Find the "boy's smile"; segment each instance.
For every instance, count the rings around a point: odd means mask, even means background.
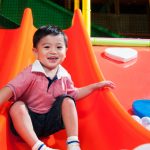
[[[52,63],[53,63],[58,60],[58,57],[54,56],[49,56],[51,57],[48,57],[49,62]]]
[[[60,34],[58,35],[48,35],[42,38],[39,42],[36,48],[33,49],[36,55],[38,60],[42,63],[43,67],[48,68],[45,70],[49,69],[50,70],[57,69],[58,65],[62,63],[66,56],[66,48],[64,39],[62,35]]]

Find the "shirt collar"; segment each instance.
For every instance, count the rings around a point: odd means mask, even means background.
[[[43,73],[47,78],[48,76],[45,71],[39,60],[36,60],[32,65],[31,73],[32,72],[38,72]],[[60,65],[59,66],[57,74],[57,78],[60,79],[62,77],[67,77],[71,78],[70,75],[65,68]]]

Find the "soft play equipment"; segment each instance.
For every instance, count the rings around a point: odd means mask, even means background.
[[[132,105],[133,110],[134,114],[140,117],[150,117],[150,100],[146,99],[142,99],[140,100],[135,100]]]
[[[144,128],[135,121],[131,117],[126,108],[127,104],[131,106],[126,99],[124,103],[120,102],[116,96],[117,92],[116,91],[114,95],[112,90],[106,88],[102,90],[98,90],[94,92],[90,95],[83,99],[77,102],[77,108],[79,119],[79,137],[82,150],[120,150],[126,149],[130,150],[139,145],[150,142],[150,133]],[[68,36],[69,40],[69,45],[67,54],[67,58],[63,64],[68,70],[71,74],[76,87],[80,87],[94,82],[103,81],[106,77],[102,73],[100,68],[101,66],[101,62],[110,61],[106,59],[101,57],[101,53],[99,51],[94,53],[90,40],[84,25],[81,12],[77,9],[75,11],[71,27],[65,30],[64,30]],[[27,8],[24,13],[23,19],[20,27],[16,29],[0,29],[0,34],[0,87],[2,87],[19,72],[26,66],[34,61],[34,57],[32,53],[32,36],[36,29],[33,25],[31,10]],[[21,139],[16,137],[10,132],[9,125],[8,110],[11,103],[7,102],[0,108],[0,150],[29,150],[30,148]],[[49,146],[54,148],[58,148],[62,150],[66,150],[66,136],[65,129],[47,138],[41,139]],[[111,72],[111,68],[107,68],[110,70],[110,74],[114,74],[114,72]],[[96,57],[96,53],[100,57]]]
[[[138,54],[137,51],[131,48],[126,48],[115,47],[111,48],[106,48],[105,51],[105,55],[108,57],[117,61],[123,62],[127,62],[136,58],[137,58]]]

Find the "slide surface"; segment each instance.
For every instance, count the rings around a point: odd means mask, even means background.
[[[76,87],[84,86],[88,84],[106,79],[110,79],[116,83],[116,89],[114,90],[105,89],[96,91],[89,96],[77,102],[77,107],[79,119],[79,135],[82,150],[129,150],[139,145],[150,141],[150,133],[131,118],[128,112],[131,106],[133,99],[138,97],[142,90],[148,96],[149,92],[146,85],[150,84],[150,82],[145,85],[137,94],[136,87],[141,85],[147,77],[147,72],[143,72],[142,66],[135,66],[135,73],[131,66],[138,62],[133,62],[133,64],[126,64],[126,65],[110,61],[103,56],[103,47],[97,47],[93,49],[85,28],[80,10],[76,10],[73,19],[72,26],[65,31],[69,39],[69,47],[66,60],[63,64],[71,74]],[[26,9],[22,21],[20,28],[11,30],[1,29],[0,34],[0,87],[2,87],[19,72],[28,65],[34,61],[34,57],[32,51],[32,36],[36,29],[33,25],[32,15],[30,9]],[[8,110],[11,103],[7,102],[0,109],[0,150],[28,150],[30,149],[20,138],[16,137],[10,132],[9,125]],[[63,150],[66,150],[65,138],[66,140],[66,134],[64,130],[44,139],[43,139],[49,146]],[[149,61],[149,49],[145,50],[139,49],[141,57],[137,59],[144,63],[143,64],[143,68],[148,68],[147,64],[144,64]],[[143,52],[147,53],[146,56],[146,60],[142,59]],[[140,77],[137,70],[142,73]],[[132,76],[127,76],[124,74],[129,74]],[[116,75],[120,77],[116,79]],[[127,77],[131,79],[127,81]],[[118,70],[120,71],[118,75]],[[132,89],[132,84],[134,85]]]

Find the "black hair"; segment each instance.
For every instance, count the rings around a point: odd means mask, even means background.
[[[55,36],[60,34],[63,35],[66,48],[68,47],[68,40],[66,35],[59,27],[50,25],[46,25],[48,26],[43,26],[39,27],[35,33],[34,32],[33,41],[33,47],[36,48],[37,46],[37,45],[42,38],[48,35],[52,35]]]

